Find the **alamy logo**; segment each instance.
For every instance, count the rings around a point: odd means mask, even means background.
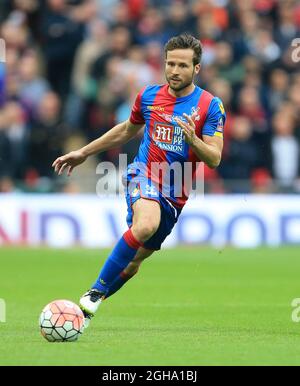
[[[5,41],[2,39],[0,39],[0,62],[5,62],[6,60],[6,56]]]
[[[6,321],[6,304],[4,300],[5,299],[0,299],[0,323],[5,323]]]
[[[291,316],[293,322],[298,323],[300,322],[300,298],[296,298],[292,301],[291,305],[294,309]]]
[[[292,42],[292,47],[296,47],[295,48],[292,52],[292,58],[293,62],[297,63],[300,62],[300,38],[295,38]]]
[[[96,191],[101,197],[106,194],[122,196],[129,193],[133,197],[140,195],[139,176],[145,176],[155,183],[161,182],[161,186],[156,186],[157,192],[162,191],[165,197],[183,197],[195,195],[204,194],[204,165],[201,161],[195,163],[188,161],[182,163],[177,161],[169,163],[167,161],[146,163],[138,162],[128,165],[127,154],[120,154],[118,166],[110,162],[103,162],[99,163],[96,170],[96,174],[100,176],[96,186]],[[153,132],[153,137],[161,138],[161,140],[155,142],[157,146],[167,149],[171,148],[175,151],[179,152],[181,147],[182,154],[184,154],[184,147],[185,143],[182,137],[182,131],[180,127],[173,127],[168,130],[168,125],[165,125],[164,131],[159,127],[155,135]],[[169,141],[172,137],[172,143],[166,143],[162,141]],[[194,177],[197,170],[197,178]]]

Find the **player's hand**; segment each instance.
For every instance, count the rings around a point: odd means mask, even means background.
[[[187,122],[185,122],[177,118],[176,121],[180,127],[181,127],[184,135],[185,142],[189,144],[190,145],[194,145],[196,141],[197,137],[195,131],[196,127],[194,122],[190,116],[184,113],[183,116],[186,118]]]
[[[87,156],[84,155],[81,150],[76,150],[78,151],[73,151],[65,155],[58,158],[53,162],[52,167],[54,167],[55,171],[58,175],[62,175],[65,169],[67,169],[67,175],[70,176],[74,168],[82,163],[86,160]]]

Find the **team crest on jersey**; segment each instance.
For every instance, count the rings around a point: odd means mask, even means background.
[[[198,108],[192,107],[191,112],[191,114],[190,114],[193,121],[195,122],[200,121],[200,109],[201,108],[197,107]]]
[[[163,150],[170,151],[182,154],[184,153],[184,145],[182,129],[178,126],[176,126],[165,123],[156,122],[154,126],[153,136],[152,136],[157,146]]]

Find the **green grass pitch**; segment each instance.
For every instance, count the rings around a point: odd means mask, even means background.
[[[0,323],[0,365],[300,365],[300,323],[292,322],[292,300],[300,297],[300,254],[298,248],[242,250],[227,248],[221,250],[206,248],[183,248],[163,250],[144,263],[138,275],[119,292],[102,304],[90,327],[77,343],[49,343],[39,334],[38,319],[43,307],[52,300],[65,298],[77,302],[79,297],[95,279],[109,251],[102,251],[79,249],[61,250],[14,248],[0,248],[0,297],[6,301],[6,323]]]

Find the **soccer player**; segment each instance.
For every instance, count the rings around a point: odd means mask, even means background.
[[[124,283],[134,276],[145,259],[161,248],[161,244],[171,232],[188,198],[189,189],[182,181],[174,183],[175,177],[165,180],[159,172],[160,165],[164,171],[168,165],[184,166],[187,162],[192,166],[192,174],[195,174],[197,161],[201,160],[211,168],[216,168],[220,163],[223,145],[223,130],[226,117],[223,105],[220,99],[212,95],[194,84],[194,76],[200,72],[202,51],[201,43],[191,35],[184,34],[170,39],[165,46],[165,74],[167,83],[163,85],[151,85],[141,90],[137,96],[129,119],[117,125],[101,137],[80,149],[69,153],[55,160],[53,166],[60,176],[66,169],[69,176],[75,167],[81,164],[91,155],[117,147],[129,141],[145,126],[143,139],[134,162],[128,166],[124,182],[127,189],[126,197],[128,208],[127,222],[129,227],[108,257],[97,279],[89,291],[82,296],[79,303],[85,315],[87,325],[92,316],[94,316],[101,302],[120,289]]]

